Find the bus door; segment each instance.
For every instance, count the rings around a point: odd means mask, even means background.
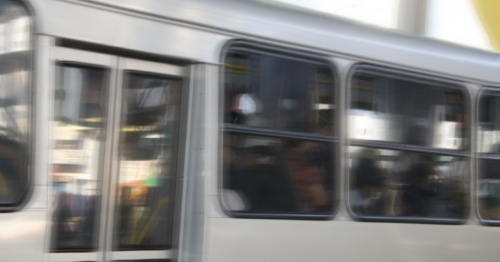
[[[174,258],[173,246],[176,226],[175,211],[179,206],[175,201],[178,164],[181,95],[185,71],[183,67],[119,57],[59,47],[55,47],[55,60],[54,97],[51,133],[52,205],[48,261],[169,261]]]

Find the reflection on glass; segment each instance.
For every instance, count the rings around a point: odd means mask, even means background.
[[[333,134],[331,127],[335,108],[333,95],[332,80],[333,76],[330,68],[322,64],[307,63],[303,61],[289,59],[260,54],[255,54],[239,52],[231,52],[226,56],[225,73],[225,123],[264,128],[329,135]]]
[[[169,247],[171,240],[171,228],[172,218],[174,174],[175,166],[175,152],[174,148],[177,136],[176,131],[178,123],[180,88],[180,81],[155,76],[132,73],[127,73],[125,79],[125,86],[123,90],[123,101],[119,151],[120,159],[120,166],[117,189],[118,194],[117,207],[115,212],[114,249],[141,249],[164,248]]]
[[[23,52],[30,51],[30,38],[31,30],[30,19],[25,10],[17,1],[3,0],[0,4],[0,54],[13,54],[17,52]],[[15,55],[12,56],[13,60],[12,61],[18,60],[21,61],[31,58],[25,53],[18,53],[17,59]]]
[[[478,147],[479,153],[484,153],[494,155],[500,155],[500,95],[492,93],[486,93],[481,96],[479,103],[479,115],[478,138]]]
[[[58,65],[57,72],[59,77],[56,86],[56,95],[53,128],[52,175],[54,196],[51,241],[51,250],[56,251],[83,250],[95,249],[97,244],[97,208],[100,200],[98,188],[101,182],[99,174],[100,156],[100,149],[103,142],[105,113],[106,71],[102,69],[69,65]],[[99,119],[100,121],[89,121],[89,119]]]
[[[500,158],[498,159],[483,159],[479,161],[479,186],[478,190],[479,204],[480,213],[482,218],[488,220],[500,220]]]
[[[333,77],[332,71],[326,64],[315,61],[309,61],[257,52],[233,50],[228,53],[225,62],[225,88],[224,121],[225,125],[223,158],[224,186],[224,201],[230,210],[241,213],[278,214],[327,214],[332,212],[334,204],[333,197],[334,159],[333,155],[334,117],[335,111]],[[311,142],[304,137],[312,135],[322,137],[323,142]],[[248,130],[261,136],[243,135]],[[274,128],[273,137],[269,137],[269,130]]]
[[[0,2],[0,205],[10,207],[19,205],[27,195],[29,187],[27,161],[29,133],[30,101],[31,56],[30,43],[30,20],[24,8],[17,2],[7,0]]]
[[[480,213],[482,218],[488,220],[500,220],[500,95],[493,93],[486,93],[481,96],[479,103],[478,149],[480,157],[489,156],[494,159],[480,159],[479,164],[479,188],[478,192]]]
[[[355,147],[350,147],[350,188],[349,201],[351,209],[357,216],[400,217],[438,218],[447,218],[458,219],[465,218],[466,212],[466,203],[468,179],[468,162],[463,158],[452,157],[435,154]]]
[[[314,214],[331,212],[333,208],[332,196],[333,188],[333,146],[329,143],[321,143],[298,140],[266,138],[225,133],[224,141],[223,170],[224,174],[225,202],[232,211],[255,213],[303,213]]]
[[[464,149],[467,145],[465,139],[465,112],[464,95],[459,90],[442,87],[437,84],[422,83],[414,80],[386,77],[367,72],[362,71],[355,73],[351,89],[351,106],[349,120],[350,127],[349,135],[351,139],[370,140],[401,143],[410,145],[423,146],[446,149]]]

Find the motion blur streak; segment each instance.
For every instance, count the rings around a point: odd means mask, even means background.
[[[500,257],[500,62],[500,54],[377,28],[268,1],[204,0],[2,0],[0,6],[0,261],[95,262],[125,261],[132,262],[245,262],[360,261],[493,262]],[[384,11],[376,0],[369,4]]]

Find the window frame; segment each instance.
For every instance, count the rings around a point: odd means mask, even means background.
[[[482,217],[480,205],[479,200],[479,184],[481,176],[481,160],[493,160],[500,161],[500,154],[497,155],[493,154],[483,153],[479,152],[480,147],[479,143],[479,139],[483,138],[478,136],[480,135],[476,130],[475,137],[475,146],[474,150],[475,156],[475,163],[474,167],[475,175],[473,177],[475,189],[475,194],[473,198],[474,200],[475,206],[474,210],[481,225],[486,226],[500,226],[500,220],[496,220],[486,219]],[[500,87],[491,86],[481,86],[477,94],[475,104],[476,116],[474,124],[475,129],[478,130],[481,115],[482,111],[480,106],[480,102],[483,97],[493,94],[497,94],[500,98]]]
[[[181,145],[182,107],[185,84],[186,80],[180,75],[149,71],[146,68],[142,70],[134,68],[128,68],[124,66],[119,69],[121,77],[121,85],[116,87],[121,90],[121,98],[114,106],[119,108],[120,113],[115,115],[118,125],[112,125],[115,130],[114,138],[118,141],[115,154],[119,161],[114,168],[115,181],[111,185],[115,187],[118,186],[118,182],[122,173],[122,169],[120,157],[123,149],[122,140],[123,138],[121,129],[126,122],[126,115],[124,112],[126,105],[126,90],[128,89],[129,79],[130,76],[138,76],[146,78],[148,77],[170,81],[177,82],[179,90],[179,101],[177,101],[178,111],[176,114],[177,125],[173,129],[172,149],[172,155],[171,159],[172,167],[171,173],[173,174],[172,184],[169,185],[171,192],[169,197],[174,200],[168,205],[168,222],[165,226],[167,230],[168,242],[165,246],[157,245],[147,245],[125,246],[120,245],[117,236],[116,227],[119,216],[119,205],[116,197],[120,196],[115,190],[114,197],[114,201],[112,210],[113,228],[111,228],[111,245],[110,252],[116,253],[120,252],[133,251],[137,252],[146,251],[166,251],[171,250],[174,246],[175,227],[174,220],[177,205],[176,201],[177,195],[177,180],[183,180],[179,176],[179,166],[182,159],[179,152]],[[132,62],[137,63],[137,61]]]
[[[77,247],[63,248],[56,248],[52,249],[51,240],[49,242],[49,253],[53,254],[60,253],[76,253],[83,252],[87,253],[98,252],[100,245],[101,223],[103,223],[102,218],[102,208],[106,205],[103,203],[104,199],[102,196],[104,190],[103,185],[104,177],[106,172],[105,161],[101,158],[105,156],[108,127],[107,123],[101,123],[99,128],[100,128],[103,134],[103,140],[98,149],[97,169],[96,178],[100,181],[101,185],[96,186],[96,196],[99,198],[95,205],[95,212],[94,216],[95,222],[93,236],[95,238],[88,248],[86,247],[81,248]],[[106,65],[98,64],[99,63],[93,64],[80,61],[76,61],[60,59],[56,59],[53,61],[55,81],[60,81],[62,70],[59,69],[70,68],[102,70],[104,78],[103,84],[105,89],[104,94],[102,98],[105,104],[103,106],[103,113],[105,118],[109,118],[108,112],[111,106],[109,102],[111,89],[111,85],[114,75],[113,68]],[[51,107],[51,121],[53,121],[55,114],[55,107]],[[50,191],[54,193],[53,186],[53,180],[49,185]],[[55,91],[58,84],[54,83],[50,91]],[[51,155],[55,149],[51,147],[49,150]],[[51,140],[55,139],[54,133],[51,133]],[[49,164],[53,165],[52,155]],[[50,240],[54,237],[50,231]],[[52,223],[52,212],[51,214],[50,220]]]
[[[245,40],[237,39],[233,39],[225,43],[220,54],[219,86],[218,121],[219,126],[218,131],[218,161],[217,165],[218,202],[223,212],[228,216],[232,218],[272,219],[319,220],[331,220],[335,217],[339,210],[341,202],[339,199],[341,186],[340,183],[340,168],[341,144],[342,140],[340,136],[342,130],[340,126],[341,114],[340,106],[341,84],[339,71],[338,67],[329,56],[309,52],[288,47],[282,47]],[[260,213],[236,211],[232,210],[228,207],[224,198],[223,189],[224,180],[223,167],[224,133],[229,132],[238,135],[247,135],[259,137],[308,141],[331,144],[330,149],[335,157],[332,162],[334,173],[332,174],[333,178],[333,191],[331,195],[332,209],[323,214],[291,213],[281,213],[277,212],[269,213]],[[333,101],[336,107],[331,119],[333,123],[338,123],[334,126],[332,123],[332,134],[327,136],[268,128],[247,127],[235,124],[224,124],[225,93],[225,75],[226,71],[224,67],[228,53],[235,50],[244,51],[254,54],[267,55],[304,62],[309,64],[322,65],[329,69],[333,82],[330,84],[332,89]]]
[[[107,211],[106,209],[108,200],[107,194],[102,193],[108,189],[106,180],[110,177],[105,175],[110,169],[110,164],[103,160],[101,158],[106,156],[106,153],[111,145],[109,138],[112,138],[112,127],[110,118],[114,113],[114,99],[116,92],[115,88],[117,72],[115,65],[117,61],[116,57],[106,54],[86,51],[57,46],[52,47],[53,58],[51,64],[53,82],[49,89],[51,97],[51,101],[55,102],[54,95],[58,85],[56,84],[62,75],[58,68],[70,67],[84,69],[99,69],[104,71],[104,82],[103,113],[107,120],[100,125],[103,132],[102,143],[99,147],[99,153],[101,157],[98,159],[96,177],[101,180],[96,189],[99,193],[99,197],[96,206],[96,227],[93,232],[97,235],[96,246],[89,248],[73,248],[53,249],[49,244],[49,254],[55,258],[62,256],[64,257],[70,254],[75,254],[93,257],[101,250],[104,244],[102,235],[103,235]],[[52,120],[55,116],[55,108],[51,107],[49,114]],[[48,163],[53,163],[53,154],[51,151]],[[55,138],[55,134],[51,132],[50,136],[50,141]],[[53,182],[51,178],[49,184],[51,192],[52,190]],[[49,126],[52,132],[53,127],[51,122]],[[54,236],[50,232],[50,240]],[[50,146],[50,151],[55,150]],[[53,213],[51,213],[51,222]]]
[[[349,69],[347,76],[345,88],[345,113],[345,141],[346,149],[344,153],[346,162],[351,159],[348,149],[350,146],[378,149],[384,149],[396,151],[400,151],[426,153],[434,155],[463,157],[469,165],[468,169],[467,181],[468,189],[465,193],[465,214],[463,218],[433,218],[411,217],[370,216],[357,214],[352,210],[350,196],[351,168],[346,165],[345,193],[345,207],[349,215],[353,220],[361,222],[381,222],[404,223],[427,224],[444,224],[459,225],[467,223],[471,214],[470,207],[471,202],[470,195],[473,190],[471,187],[472,177],[472,168],[473,160],[471,142],[473,138],[471,125],[472,95],[464,82],[449,78],[436,76],[419,72],[363,62],[353,63]],[[464,139],[469,141],[467,146],[460,150],[455,150],[436,148],[425,146],[414,146],[401,143],[386,141],[378,141],[355,139],[350,139],[349,135],[351,100],[351,91],[353,83],[355,82],[354,77],[358,72],[366,72],[378,76],[396,79],[409,80],[413,82],[425,84],[431,84],[435,87],[442,87],[451,90],[461,91],[464,99],[464,125],[466,129],[463,136]]]
[[[190,66],[144,60],[85,50],[58,46],[53,46],[54,61],[72,64],[87,65],[93,68],[107,68],[111,77],[108,79],[109,83],[106,87],[108,95],[106,99],[106,125],[104,145],[105,157],[109,157],[109,161],[103,161],[104,166],[101,171],[107,173],[99,187],[106,190],[106,194],[101,194],[101,205],[98,211],[100,222],[97,226],[99,231],[98,249],[94,251],[56,252],[48,253],[52,260],[66,260],[70,257],[83,258],[90,261],[103,256],[110,257],[116,260],[148,257],[152,259],[171,259],[175,254],[172,249],[178,241],[179,229],[181,215],[180,209],[183,202],[182,198],[184,169],[183,165],[184,159],[180,156],[184,154],[187,136],[185,131],[187,127],[190,95],[190,80],[185,78],[191,73]],[[174,189],[173,196],[173,208],[170,235],[169,248],[163,248],[159,250],[141,250],[113,251],[112,246],[114,212],[116,191],[114,185],[118,175],[116,165],[119,157],[118,144],[120,136],[119,132],[122,116],[122,111],[123,79],[126,71],[136,71],[142,75],[157,75],[181,79],[178,117],[178,124],[174,131],[180,135],[172,142],[178,144],[174,153],[175,157],[172,164],[176,166],[175,180],[172,185]],[[54,90],[54,85],[49,89]],[[55,62],[51,66],[55,68]]]
[[[183,156],[186,149],[186,132],[188,119],[190,92],[190,82],[187,77],[190,73],[190,68],[183,65],[176,65],[172,63],[154,61],[117,55],[110,55],[117,58],[115,92],[115,98],[113,104],[113,119],[111,124],[112,134],[112,145],[110,149],[111,162],[110,171],[110,178],[108,187],[109,197],[107,201],[109,206],[108,213],[105,219],[107,226],[104,230],[103,251],[107,257],[118,260],[128,258],[145,256],[163,258],[166,253],[169,258],[174,255],[172,251],[175,246],[179,236],[178,227],[181,223],[180,219],[183,215],[180,209],[183,204],[184,160]],[[115,213],[120,205],[118,201],[119,193],[116,186],[122,171],[120,164],[122,134],[121,130],[125,114],[124,110],[128,76],[133,74],[156,77],[180,82],[177,118],[178,123],[174,130],[177,136],[173,142],[172,159],[173,171],[172,175],[174,179],[171,184],[172,194],[171,210],[169,216],[171,220],[168,225],[169,243],[165,246],[158,246],[143,248],[115,248],[116,219],[118,218]]]
[[[36,50],[37,42],[36,40],[38,31],[34,9],[28,0],[10,0],[11,2],[16,3],[19,7],[24,9],[27,18],[29,22],[29,52],[29,57],[27,60],[29,64],[27,68],[30,73],[27,83],[28,86],[26,92],[29,108],[27,112],[28,116],[27,122],[27,129],[28,131],[26,144],[21,145],[25,150],[25,162],[26,166],[22,168],[26,175],[26,192],[24,192],[18,201],[10,204],[0,204],[0,213],[4,213],[17,212],[23,210],[30,202],[34,192],[36,176],[35,167],[35,162],[36,140],[38,128],[34,128],[39,124],[36,117],[36,109],[38,105],[37,100],[35,82],[36,84],[37,72],[36,60],[35,58],[37,54]]]

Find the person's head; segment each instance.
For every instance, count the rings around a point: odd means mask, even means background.
[[[309,167],[298,169],[295,175],[295,180],[297,184],[297,191],[300,198],[305,202],[309,209],[315,209],[325,204],[327,200],[326,191],[322,183],[321,175],[319,174],[317,169]]]

